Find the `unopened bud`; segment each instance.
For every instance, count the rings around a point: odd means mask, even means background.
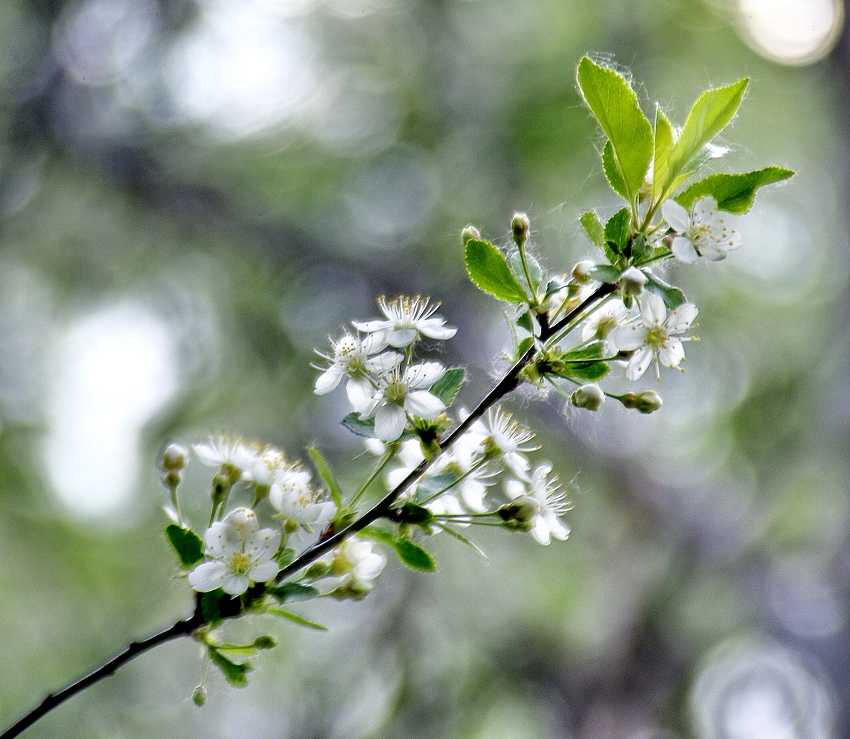
[[[253,643],[254,647],[261,650],[266,650],[274,648],[277,644],[277,640],[271,636],[267,635],[262,635],[264,636],[257,637]]]
[[[207,701],[207,691],[203,685],[198,685],[194,690],[192,694],[192,701],[199,707],[204,706]]]
[[[524,213],[517,213],[512,217],[511,227],[513,238],[518,247],[524,244],[528,237],[530,229],[530,222],[528,216]]]
[[[574,265],[571,272],[571,276],[574,282],[583,285],[585,285],[593,281],[589,275],[596,265],[592,260],[582,260]]]
[[[605,399],[605,395],[597,384],[588,384],[580,387],[572,393],[571,398],[572,404],[578,407],[593,411],[599,410]]]
[[[627,393],[621,398],[623,405],[627,408],[633,408],[644,414],[652,413],[660,409],[663,403],[661,398],[655,391],[647,390],[638,394],[632,393]]]
[[[331,594],[335,598],[339,600],[351,599],[359,601],[364,599],[372,590],[372,585],[368,581],[356,580],[350,580],[336,588]]]
[[[619,282],[623,295],[635,297],[642,293],[645,285],[648,281],[646,275],[640,270],[634,267],[630,267],[621,274]]]
[[[178,444],[172,443],[167,446],[163,454],[162,466],[165,471],[179,471],[186,468],[187,464],[188,455],[185,448]]]
[[[503,520],[508,528],[525,531],[531,530],[532,524],[532,520],[534,516],[540,513],[540,502],[529,496],[520,496],[511,502],[503,506],[498,510],[498,514]]]
[[[461,236],[462,242],[464,246],[471,240],[481,240],[481,235],[478,229],[471,225],[467,225],[462,231]]]
[[[324,562],[315,562],[308,567],[305,574],[307,579],[314,580],[321,579],[329,575],[331,569],[329,564]]]

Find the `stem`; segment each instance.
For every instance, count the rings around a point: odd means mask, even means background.
[[[390,448],[385,453],[383,457],[379,462],[370,476],[357,492],[355,494],[348,505],[352,507],[356,504],[359,499],[390,461],[394,455],[394,449]]]
[[[0,735],[0,739],[10,739],[17,736],[49,712],[71,697],[114,673],[122,665],[158,645],[182,636],[187,636],[206,623],[202,612],[200,596],[198,596],[196,610],[189,618],[176,622],[171,626],[141,641],[132,643],[96,669],[57,692],[46,696],[43,701]]]

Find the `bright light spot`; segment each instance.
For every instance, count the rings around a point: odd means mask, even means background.
[[[738,0],[738,10],[745,40],[757,53],[778,62],[791,65],[809,64],[826,56],[837,42],[843,23],[843,0]]]
[[[49,410],[50,432],[45,445],[45,459],[49,477],[60,500],[74,512],[87,517],[104,516],[124,512],[138,481],[140,464],[139,437],[144,424],[173,396],[178,386],[176,348],[166,323],[141,305],[128,303],[109,307],[83,318],[72,325],[58,348],[58,372]]]
[[[186,119],[205,123],[211,130],[225,137],[242,137],[301,116],[310,108],[320,86],[315,71],[317,52],[313,43],[306,35],[259,5],[248,2],[208,2],[203,5],[199,23],[182,41],[177,43],[167,71],[175,103]]]

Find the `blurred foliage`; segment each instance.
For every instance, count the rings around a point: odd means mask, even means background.
[[[302,613],[331,627],[329,635],[272,623],[280,647],[259,657],[249,688],[236,692],[212,676],[206,708],[190,703],[203,666],[189,640],[160,647],[44,718],[27,736],[600,738],[715,736],[699,716],[735,721],[752,680],[725,697],[711,664],[770,665],[779,688],[808,694],[806,737],[850,735],[847,357],[847,60],[843,47],[812,67],[780,67],[745,46],[725,3],[688,0],[631,1],[391,0],[8,0],[0,5],[0,495],[0,627],[6,668],[0,678],[0,725],[128,643],[189,613],[188,584],[173,579],[155,460],[167,441],[193,442],[219,430],[279,445],[292,456],[314,441],[352,487],[367,469],[356,439],[339,427],[335,397],[312,396],[314,349],[348,320],[373,316],[375,296],[422,293],[443,301],[442,315],[461,330],[447,349],[472,377],[460,399],[470,406],[485,389],[508,337],[497,307],[466,282],[458,234],[471,221],[489,238],[505,242],[514,210],[530,213],[534,251],[562,270],[594,252],[577,225],[581,211],[613,205],[596,157],[597,132],[574,87],[575,64],[588,49],[609,52],[634,78],[678,123],[703,88],[751,76],[750,93],[728,138],[740,169],[779,164],[799,171],[789,185],[766,192],[739,226],[745,245],[723,264],[689,271],[681,282],[700,309],[701,344],[689,352],[687,374],[663,377],[664,411],[639,419],[610,404],[596,415],[573,413],[556,399],[523,392],[516,403],[564,480],[573,479],[572,539],[544,550],[523,537],[488,531],[476,538],[491,557],[486,562],[454,540],[437,537],[437,575],[391,569],[364,603],[309,604]],[[206,479],[188,478],[199,516]]]

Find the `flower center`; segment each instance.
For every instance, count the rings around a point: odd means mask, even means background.
[[[236,575],[245,575],[251,570],[252,561],[250,557],[241,552],[235,552],[232,556],[230,562],[230,568]]]
[[[669,338],[667,330],[661,326],[649,329],[646,334],[645,343],[650,346],[656,351],[665,346]]]
[[[387,385],[384,391],[384,395],[386,399],[393,402],[400,403],[404,400],[407,390],[406,384],[399,380],[394,380]]]

